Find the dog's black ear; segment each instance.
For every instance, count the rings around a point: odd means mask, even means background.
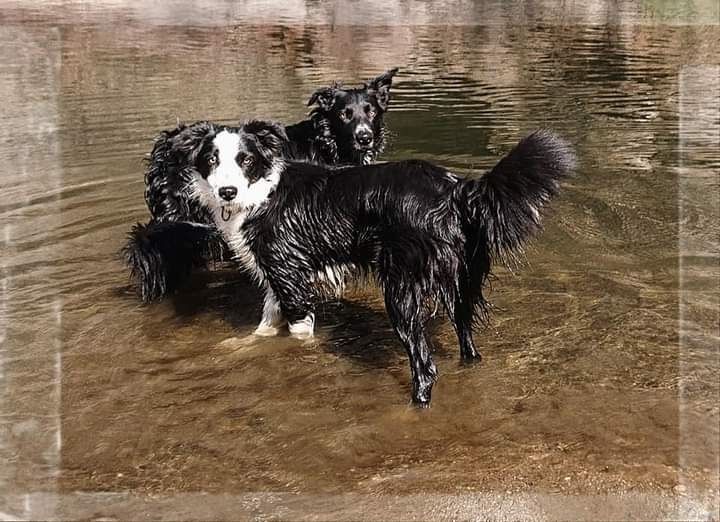
[[[398,72],[398,68],[393,68],[373,79],[367,85],[368,92],[375,95],[379,105],[382,110],[387,110],[390,97],[389,93],[394,75]]]
[[[197,157],[206,141],[213,138],[216,133],[215,125],[207,121],[200,121],[188,126],[181,123],[175,131],[171,131],[172,138],[170,139],[171,149],[179,161],[185,161],[191,164],[195,162]]]
[[[324,111],[329,111],[334,104],[337,91],[336,87],[325,87],[320,89],[319,89],[313,93],[308,102],[308,107],[316,104]]]
[[[255,136],[258,144],[259,152],[266,158],[270,160],[274,157],[282,156],[289,139],[283,126],[273,122],[257,120],[251,120],[243,125],[244,131]]]

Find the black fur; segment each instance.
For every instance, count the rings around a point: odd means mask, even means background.
[[[293,153],[290,157],[294,159],[304,158],[327,165],[346,164],[371,164],[384,151],[385,142],[384,114],[388,108],[390,91],[392,80],[398,69],[394,68],[358,88],[344,89],[339,84],[317,90],[310,98],[307,106],[316,106],[311,112],[310,120],[285,128],[293,146]],[[372,131],[373,136],[371,146],[363,145],[358,142],[356,132],[361,125],[367,125]]]
[[[151,221],[144,226],[133,228],[123,249],[125,260],[138,287],[139,294],[144,302],[158,299],[177,289],[190,272],[187,267],[200,267],[212,260],[220,261],[231,257],[225,244],[204,245],[200,232],[204,230],[208,235],[205,242],[217,242],[216,233],[211,229],[196,229],[193,237],[201,252],[184,259],[181,254],[190,253],[184,250],[173,252],[173,257],[168,257],[159,244],[155,246],[152,239],[164,235],[179,237],[186,226],[173,231],[170,222],[187,222],[213,225],[210,212],[190,192],[190,171],[180,168],[185,156],[178,153],[198,134],[206,134],[210,122],[200,122],[192,125],[179,124],[175,129],[163,131],[156,140],[149,158],[145,178],[145,199],[151,214]],[[370,81],[360,88],[343,89],[338,84],[316,91],[307,104],[313,107],[309,119],[285,127],[281,137],[283,153],[286,158],[330,165],[371,163],[384,150],[385,142],[384,113],[388,110],[389,94],[393,76],[398,72],[396,67]],[[371,146],[363,146],[357,143],[355,132],[360,124],[368,124],[373,133]],[[348,109],[354,110],[352,119],[342,119]],[[371,106],[372,117],[364,110]]]
[[[558,194],[561,180],[574,169],[574,156],[569,146],[550,132],[538,131],[525,138],[488,173],[477,179],[462,179],[426,161],[406,161],[364,166],[334,168],[295,162],[287,162],[276,186],[263,203],[242,210],[247,214],[237,229],[222,229],[228,243],[244,248],[237,253],[244,266],[255,275],[291,326],[312,315],[316,305],[343,285],[338,281],[351,273],[373,274],[383,290],[389,319],[409,355],[413,384],[412,401],[419,406],[429,405],[437,371],[431,357],[425,325],[442,303],[457,333],[462,359],[479,359],[471,334],[476,319],[483,317],[487,307],[482,291],[494,261],[511,259],[540,227],[541,213],[552,196]],[[252,139],[246,128],[231,129],[241,135],[241,142]],[[217,208],[226,203],[217,198]]]
[[[219,258],[223,249],[227,248],[223,239],[214,226],[184,222],[151,222],[147,225],[135,224],[128,236],[128,242],[124,248],[123,253],[132,271],[132,276],[136,278],[143,277],[144,284],[140,286],[142,300],[149,300],[158,295],[164,295],[169,288],[173,288],[195,268],[206,265],[209,260]],[[167,259],[173,259],[174,263],[167,263]]]

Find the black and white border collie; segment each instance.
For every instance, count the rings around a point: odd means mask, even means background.
[[[183,146],[182,141],[197,131],[204,132],[202,127],[181,125],[174,129],[165,131],[155,140],[145,177],[145,200],[152,216],[151,221],[145,225],[139,224],[134,227],[123,250],[126,261],[139,287],[139,294],[145,302],[163,297],[177,288],[195,267],[205,266],[209,260],[221,261],[228,249],[221,236],[211,228],[194,226],[198,224],[213,224],[211,212],[201,199],[194,197],[195,182],[175,153]],[[311,97],[307,105],[313,107],[307,120],[284,127],[285,135],[282,156],[291,159],[329,165],[357,164],[371,164],[384,149],[386,141],[384,115],[389,106],[392,81],[398,69],[394,68],[357,88],[344,88],[339,84],[318,89]],[[178,241],[169,244],[161,241],[168,229],[174,229]]]
[[[242,266],[253,275],[266,294],[257,335],[275,335],[286,323],[292,336],[312,336],[317,303],[340,292],[348,279],[358,275],[373,275],[383,291],[388,316],[410,359],[413,403],[428,407],[437,372],[431,357],[426,325],[441,303],[458,335],[461,357],[467,361],[481,358],[472,339],[472,327],[485,317],[487,306],[482,291],[494,260],[505,260],[521,249],[524,242],[541,227],[541,212],[560,187],[559,182],[574,169],[574,156],[569,145],[548,131],[538,131],[525,138],[489,172],[477,179],[464,179],[426,161],[405,161],[338,168],[288,161],[283,156],[284,129],[272,123],[252,121],[236,128],[202,123],[202,132],[189,133],[181,152],[194,181],[194,194],[211,211],[214,223]]]

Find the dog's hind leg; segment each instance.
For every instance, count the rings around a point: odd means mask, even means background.
[[[411,293],[402,292],[397,286],[391,284],[385,286],[385,303],[389,317],[394,329],[404,346],[409,358],[412,380],[412,403],[422,409],[430,406],[432,388],[437,378],[437,369],[432,359],[426,336],[425,329],[430,314],[425,308],[424,303],[417,301]]]
[[[473,317],[474,304],[472,299],[471,292],[461,274],[459,282],[459,287],[457,292],[453,292],[454,295],[443,295],[443,303],[457,335],[460,349],[460,355],[463,362],[472,362],[481,360],[481,355],[476,349],[472,335]]]

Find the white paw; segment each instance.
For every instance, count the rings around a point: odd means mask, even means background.
[[[299,321],[289,324],[288,327],[291,335],[301,339],[305,339],[313,337],[314,333],[314,314],[310,313],[303,319]]]

